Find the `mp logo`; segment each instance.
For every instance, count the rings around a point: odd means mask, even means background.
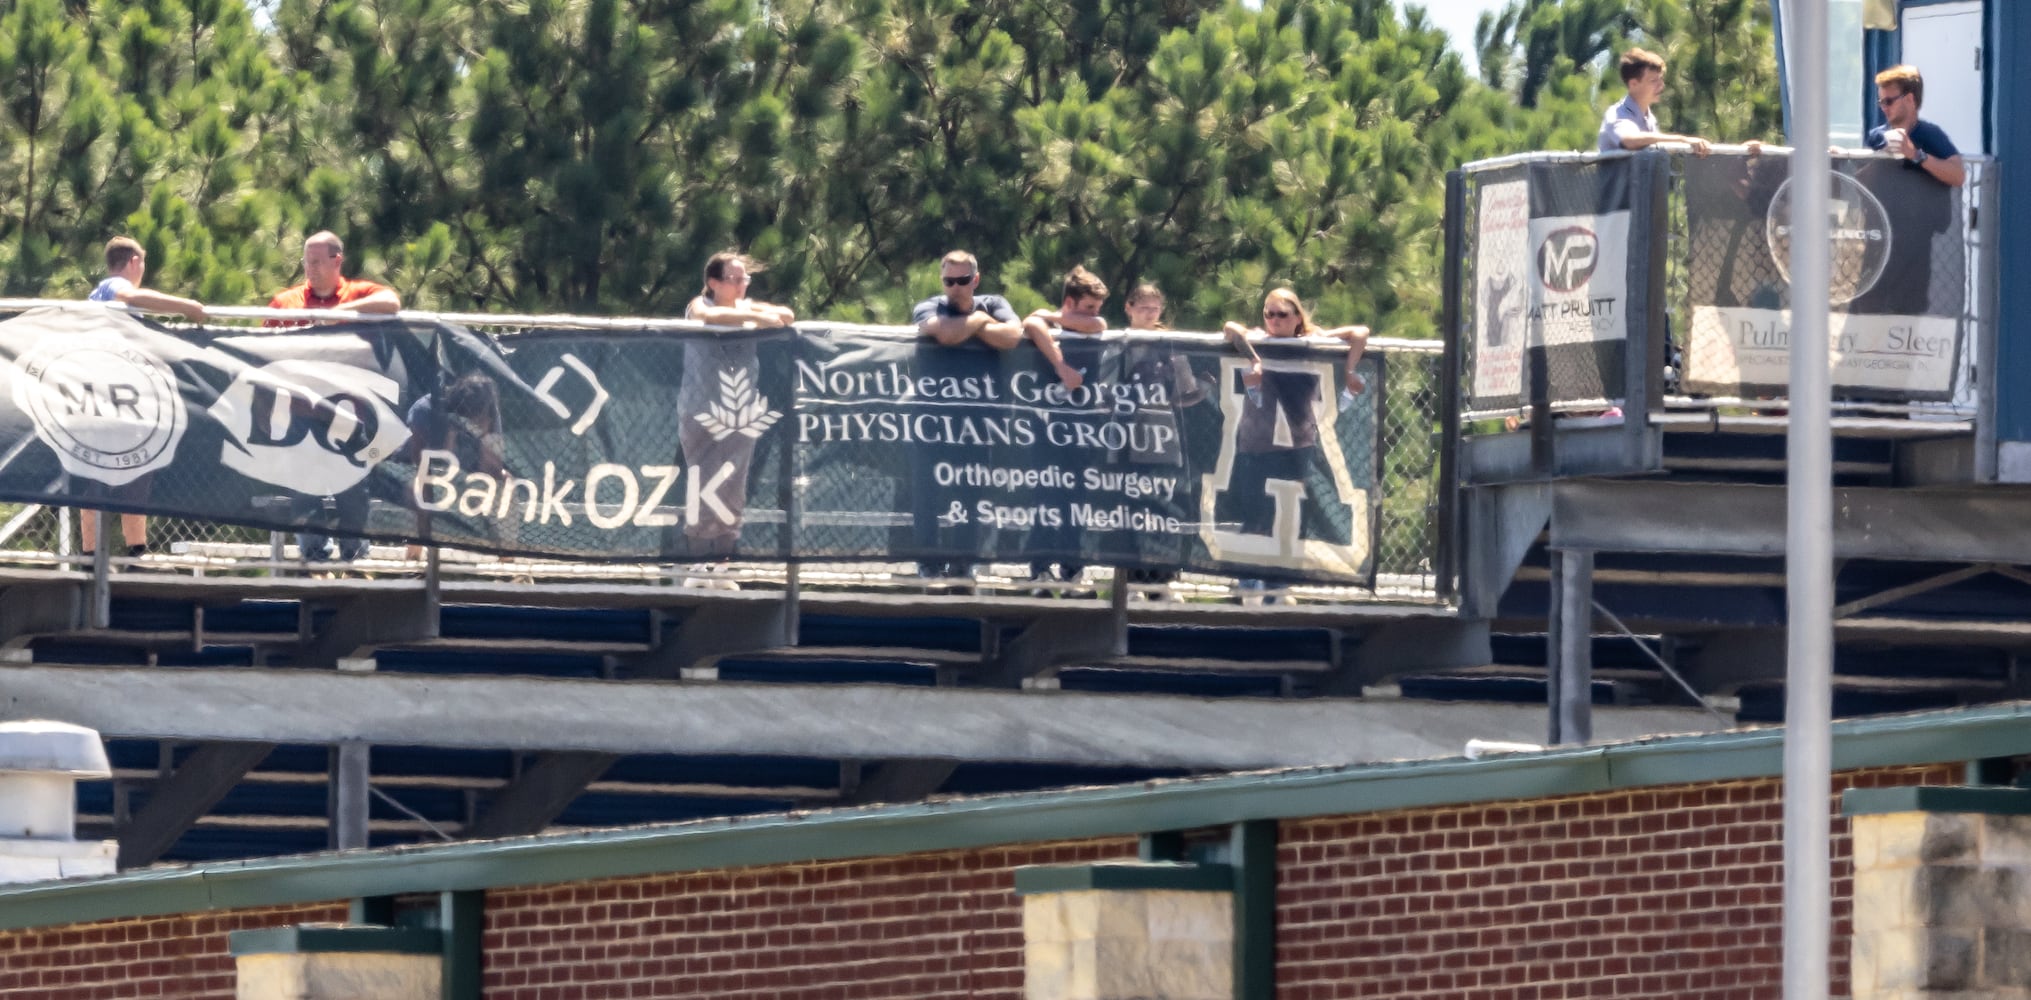
[[[1570,293],[1587,285],[1599,263],[1599,241],[1593,230],[1583,226],[1569,226],[1548,234],[1541,242],[1537,254],[1537,265],[1541,280],[1545,287],[1559,293]]]

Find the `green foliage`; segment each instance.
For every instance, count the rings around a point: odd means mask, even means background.
[[[1663,129],[1727,141],[1780,140],[1781,114],[1771,6],[1766,0],[1512,0],[1501,12],[1483,15],[1474,38],[1483,83],[1511,94],[1520,106],[1555,112],[1578,99],[1602,108],[1622,92],[1615,59],[1628,47],[1643,47],[1664,57],[1669,67],[1663,100],[1654,108]]]
[[[1661,113],[1671,127],[1734,139],[1774,132],[1776,110],[1768,6],[1760,0],[1517,0],[1477,32],[1478,80],[1418,10],[1384,0],[1088,0],[261,0],[258,18],[239,0],[0,0],[0,269],[7,294],[81,295],[96,274],[102,241],[127,231],[149,248],[152,284],[219,303],[258,303],[295,278],[302,237],[328,227],[345,237],[353,270],[392,283],[423,309],[680,313],[710,253],[740,247],[770,263],[755,291],[810,316],[896,322],[937,286],[935,261],[948,248],[972,249],[988,271],[987,285],[1025,308],[1046,303],[1071,263],[1089,265],[1118,291],[1152,280],[1169,291],[1173,325],[1204,328],[1251,315],[1264,290],[1295,287],[1328,323],[1366,321],[1388,335],[1429,336],[1436,326],[1443,175],[1460,162],[1532,148],[1585,148],[1615,87],[1609,58],[1632,41],[1664,51],[1675,74]]]

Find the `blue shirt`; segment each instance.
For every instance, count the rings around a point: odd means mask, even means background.
[[[120,304],[119,293],[134,291],[134,285],[126,279],[118,276],[110,276],[101,281],[88,296],[88,301],[116,304]]]
[[[1626,97],[1604,113],[1598,136],[1598,150],[1602,152],[1619,151],[1623,149],[1622,140],[1624,136],[1658,132],[1658,127],[1655,115],[1642,109],[1631,97]]]
[[[1950,158],[1960,155],[1958,150],[1941,127],[1919,118],[1907,131],[1908,140],[1929,157]],[[1879,150],[1886,148],[1885,134],[1890,126],[1886,123],[1871,129],[1864,138],[1868,149]],[[1905,166],[1922,169],[1919,165],[1907,159]]]

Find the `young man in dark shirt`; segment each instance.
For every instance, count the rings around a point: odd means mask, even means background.
[[[1951,187],[1959,187],[1965,182],[1966,171],[1959,152],[1944,130],[1935,124],[1918,118],[1923,96],[1923,81],[1917,67],[1899,64],[1877,74],[1878,104],[1886,119],[1885,123],[1870,130],[1865,139],[1867,148],[1887,151],[1906,160],[1906,166],[1922,170],[1935,179]]]

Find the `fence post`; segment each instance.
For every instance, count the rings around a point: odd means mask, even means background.
[[[1442,324],[1444,343],[1439,372],[1439,451],[1435,548],[1433,555],[1434,591],[1439,600],[1450,600],[1456,592],[1457,567],[1455,551],[1458,529],[1458,459],[1461,435],[1460,371],[1465,331],[1463,310],[1465,241],[1464,237],[1465,173],[1455,168],[1447,173],[1445,186]]]
[[[92,566],[90,601],[87,611],[87,626],[92,629],[107,629],[110,624],[110,542],[106,535],[111,530],[118,530],[113,516],[100,514],[100,534],[91,556]]]

